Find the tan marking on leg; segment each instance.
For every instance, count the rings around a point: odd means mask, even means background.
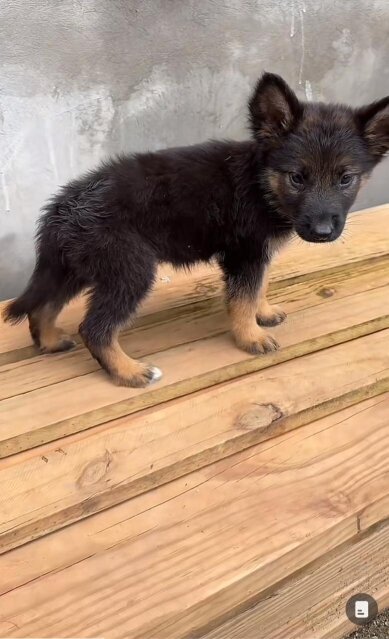
[[[102,367],[111,377],[116,384],[123,386],[127,386],[137,388],[146,386],[152,382],[161,378],[161,372],[155,367],[144,364],[128,356],[122,349],[118,341],[118,335],[116,335],[109,346],[99,347],[98,348],[87,345],[92,354],[99,362]]]
[[[75,346],[76,342],[61,329],[54,324],[59,313],[58,309],[54,307],[49,303],[40,309],[33,312],[29,317],[30,331],[34,341],[43,353],[50,353],[69,350]]]
[[[242,298],[243,297],[230,300],[229,305],[229,311],[232,325],[232,329],[237,345],[244,350],[250,353],[255,354],[265,353],[271,351],[277,350],[278,345],[275,339],[257,324],[256,317],[257,301],[246,297]]]
[[[261,287],[259,291],[256,313],[257,319],[260,324],[264,326],[275,326],[281,323],[286,317],[285,313],[278,305],[271,305],[267,299],[267,295],[269,280],[269,269],[267,268],[264,274]]]

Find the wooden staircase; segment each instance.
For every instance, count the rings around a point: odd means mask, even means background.
[[[372,595],[383,609],[389,600],[389,205],[351,215],[345,238],[333,245],[314,246],[295,241],[280,257],[272,272],[271,298],[288,312],[288,322],[272,330],[283,347],[280,351],[256,358],[237,350],[230,338],[218,268],[200,267],[189,275],[161,268],[156,289],[143,308],[136,327],[122,334],[124,350],[163,369],[163,381],[143,391],[114,387],[81,344],[73,352],[41,357],[32,346],[26,325],[0,328],[0,637],[139,639],[338,639],[354,628],[345,615],[346,599],[360,591]],[[81,298],[62,312],[61,326],[75,334],[85,301]]]

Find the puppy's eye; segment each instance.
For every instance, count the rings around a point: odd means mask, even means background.
[[[304,185],[304,179],[301,173],[290,173],[289,176],[290,181],[292,185],[296,187],[300,187]]]
[[[352,184],[354,180],[354,176],[351,174],[345,174],[341,177],[340,181],[340,185],[343,187],[346,187],[351,185]]]

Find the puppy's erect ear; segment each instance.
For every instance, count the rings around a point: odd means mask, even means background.
[[[277,75],[269,73],[264,73],[258,82],[249,103],[250,124],[254,135],[258,140],[266,140],[277,139],[283,134],[291,130],[294,125],[302,114],[303,110],[303,106],[299,101],[295,94],[281,77]]]
[[[386,154],[389,149],[389,96],[384,98],[369,105],[360,108],[356,110],[357,121],[362,134],[366,141],[373,156],[378,161]]]

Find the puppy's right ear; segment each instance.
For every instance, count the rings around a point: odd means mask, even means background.
[[[389,96],[356,110],[357,121],[364,137],[367,143],[368,147],[376,162],[382,159],[389,150]]]
[[[258,82],[249,103],[250,124],[255,138],[259,140],[277,141],[279,137],[291,130],[294,125],[301,116],[303,111],[303,106],[299,101],[297,97],[284,80],[280,76],[269,73],[264,73]]]

